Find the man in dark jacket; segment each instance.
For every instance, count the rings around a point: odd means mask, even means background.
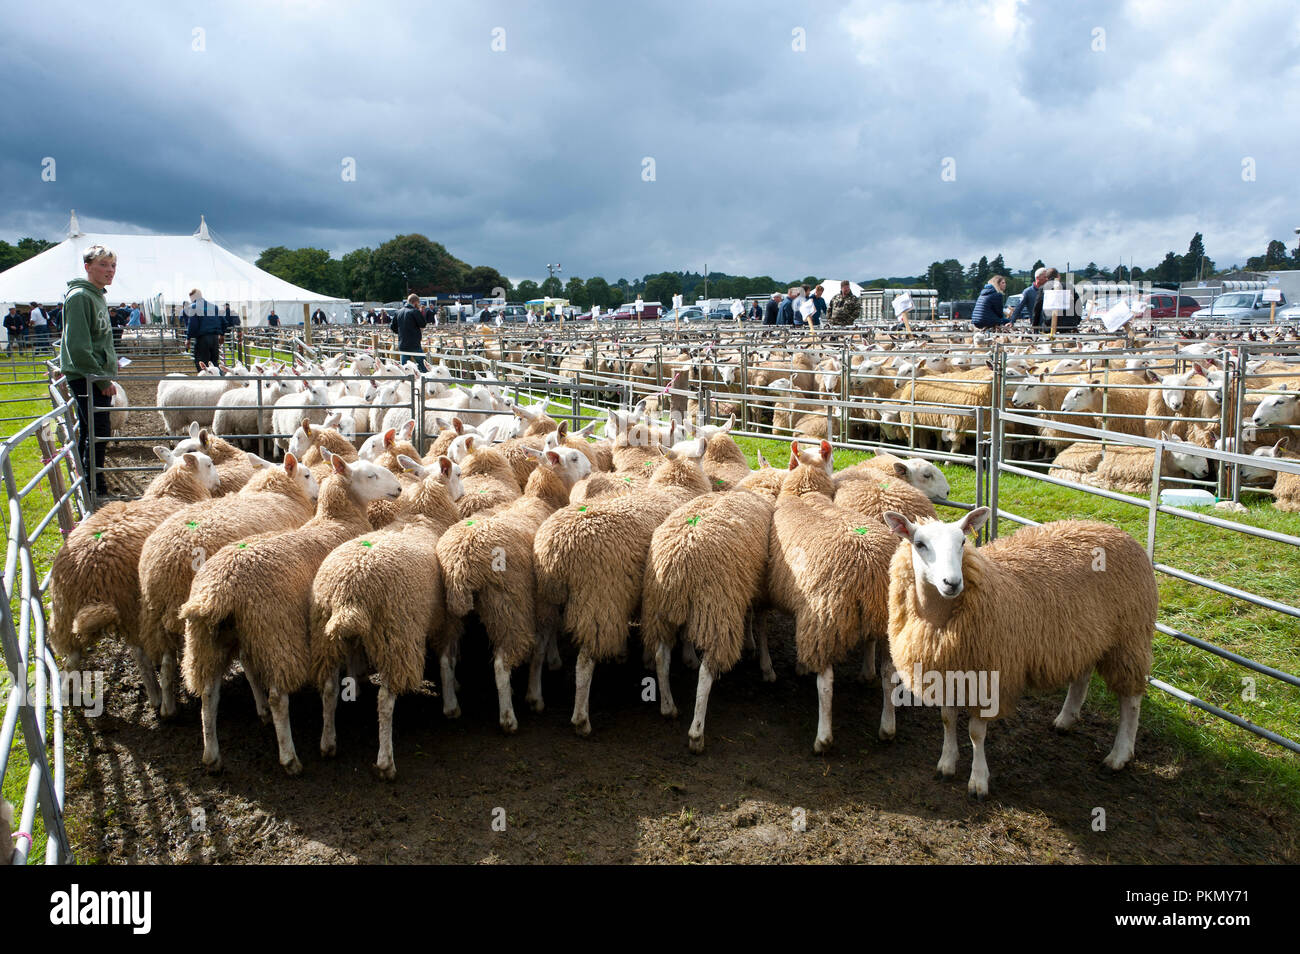
[[[777,324],[779,313],[779,294],[774,293],[766,304],[763,321],[763,325],[773,325]]]
[[[267,317],[267,324],[271,327],[280,327],[280,319],[273,307],[272,308]]]
[[[16,347],[21,351],[22,344],[24,321],[22,316],[17,310],[16,306],[11,306],[8,313],[4,318],[3,325],[7,333],[8,346],[7,350],[12,354]]]
[[[1035,273],[1033,283],[1023,291],[1020,302],[1013,311],[1011,318],[1012,323],[1020,319],[1027,319],[1031,327],[1036,327],[1038,323],[1038,318],[1041,314],[1041,293],[1042,287],[1048,280],[1048,268],[1040,267]]]
[[[218,314],[215,306],[206,302],[199,289],[195,288],[190,291],[190,302],[185,308],[188,324],[186,333],[187,347],[193,340],[193,349],[196,371],[200,369],[200,364],[218,365],[220,361],[220,351],[223,340],[222,335],[224,328],[222,317]]]
[[[972,323],[975,328],[989,329],[1010,323],[1010,319],[1004,316],[1004,294],[1006,287],[1006,276],[996,275],[991,277],[982,290],[972,311]]]
[[[785,298],[781,300],[778,310],[777,325],[794,325],[802,322],[796,315],[794,308],[794,303],[797,293],[797,289],[791,288]]]
[[[413,293],[408,296],[407,301],[394,315],[390,327],[397,336],[397,345],[401,362],[411,358],[422,373],[426,368],[421,342],[421,334],[426,323],[424,315],[420,309],[418,295]]]

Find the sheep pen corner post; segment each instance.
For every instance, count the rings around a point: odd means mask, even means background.
[[[310,317],[309,304],[304,302],[302,307],[303,311],[303,338],[305,343],[310,346],[312,343],[312,334]]]

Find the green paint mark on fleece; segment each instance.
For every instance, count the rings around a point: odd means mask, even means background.
[[[858,527],[854,528],[854,532],[860,535],[866,535],[868,528],[864,526],[865,527]]]
[[[588,508],[584,505],[585,506],[580,506],[578,509],[579,512],[586,512]]]
[[[697,526],[701,518],[698,514],[687,519],[687,523],[692,526]]]
[[[466,525],[467,526],[471,526],[471,528],[474,524],[474,520],[467,520]]]
[[[186,526],[192,529],[197,527],[199,525],[197,521],[187,521]]]
[[[102,535],[102,532],[97,532],[93,534],[94,538],[97,540],[101,539]]]
[[[237,548],[242,549],[243,549],[247,547],[247,543],[240,542],[237,546]]]
[[[361,545],[367,548],[371,548],[374,544],[370,541],[366,540],[362,540]]]

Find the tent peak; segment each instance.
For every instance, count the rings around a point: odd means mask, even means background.
[[[71,209],[70,222],[68,228],[68,238],[74,238],[84,234],[80,228],[78,220],[76,216],[75,209]]]
[[[200,225],[195,234],[200,241],[211,241],[211,237],[206,223],[205,218],[201,213],[200,220]]]

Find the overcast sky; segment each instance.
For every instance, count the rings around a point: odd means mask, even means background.
[[[1294,242],[1300,215],[1300,8],[1298,0],[1052,2],[737,2],[331,3],[291,0],[232,3],[137,2],[102,6],[45,0],[0,11],[0,59],[6,103],[0,114],[0,238],[64,238],[70,207],[86,231],[193,232],[201,212],[223,243],[250,258],[269,245],[325,247],[335,254],[419,231],[471,264],[495,265],[513,279],[546,277],[545,263],[562,262],[564,276],[634,277],[663,270],[692,269],[792,278],[915,274],[937,259],[1005,255],[1009,265],[1154,263],[1202,230],[1208,253],[1221,267],[1263,252],[1270,237]],[[355,160],[355,181],[344,181],[346,158]]]

